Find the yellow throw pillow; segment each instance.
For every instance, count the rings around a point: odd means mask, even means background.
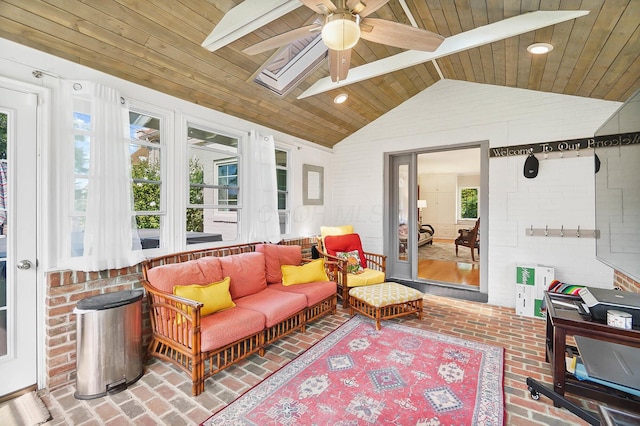
[[[212,283],[208,285],[194,285],[174,286],[173,291],[174,295],[199,302],[204,305],[201,309],[202,316],[206,316],[215,312],[236,306],[232,299],[229,291],[230,277],[226,277],[221,281]]]
[[[325,271],[323,259],[318,259],[301,266],[289,265],[281,265],[282,277],[282,284],[286,286],[320,281],[329,281],[328,277]]]

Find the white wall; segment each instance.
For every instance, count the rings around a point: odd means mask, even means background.
[[[167,112],[174,121],[169,127],[175,130],[177,142],[183,128],[182,121],[187,119],[210,123],[213,128],[217,125],[241,134],[248,134],[252,129],[263,135],[274,135],[277,147],[288,149],[290,153],[290,175],[292,224],[291,236],[305,236],[318,234],[320,226],[329,221],[325,217],[332,206],[331,192],[333,171],[333,154],[331,149],[219,112],[194,104],[65,60],[0,38],[0,77],[46,87],[50,90],[49,102],[41,107],[43,122],[39,152],[42,159],[40,182],[43,196],[39,201],[42,233],[40,239],[46,248],[39,259],[45,270],[55,265],[55,259],[48,261],[48,254],[57,252],[55,231],[58,227],[56,223],[60,188],[55,185],[57,172],[55,158],[58,141],[55,136],[57,131],[55,112],[58,99],[57,92],[58,80],[50,75],[39,79],[32,76],[32,71],[39,70],[67,79],[95,81],[116,89],[133,104],[142,104],[151,108],[158,107]],[[324,167],[325,206],[302,206],[302,167],[305,163]]]
[[[383,251],[383,153],[460,144],[488,140],[491,147],[506,146],[589,137],[619,107],[621,103],[443,79],[335,146],[334,205],[333,223],[351,222],[364,237],[365,250]],[[612,270],[595,259],[595,239],[534,238],[525,236],[525,227],[536,227],[595,228],[593,157],[584,155],[579,158],[569,154],[564,159],[540,159],[540,170],[537,179],[525,179],[522,173],[525,157],[493,158],[489,160],[489,187],[488,244],[483,247],[483,254],[488,256],[488,303],[511,307],[515,306],[515,265],[521,262],[545,264],[556,268],[556,278],[569,283],[608,287],[612,286]]]

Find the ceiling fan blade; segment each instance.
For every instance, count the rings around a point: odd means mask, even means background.
[[[299,39],[312,35],[310,32],[321,27],[316,24],[311,24],[286,32],[265,40],[242,50],[245,54],[254,55],[279,47],[289,44]]]
[[[434,51],[444,42],[444,37],[438,34],[425,30],[396,22],[374,18],[365,18],[362,22],[361,38],[378,43],[405,49],[425,51]]]
[[[390,1],[388,0],[367,0],[363,3],[358,0],[347,0],[347,7],[354,13],[360,15],[361,19],[373,13]]]
[[[328,15],[326,14],[336,11],[336,6],[332,1],[328,0],[298,0],[303,4],[315,12],[324,15]]]
[[[209,35],[201,45],[212,52],[217,50],[250,33],[276,19],[296,9],[303,5],[297,0],[246,0],[241,3],[227,12]]]
[[[578,18],[587,15],[590,11],[572,10],[566,11],[536,11],[505,19],[501,21],[486,25],[448,37],[445,40],[436,52],[425,52],[410,50],[350,69],[349,78],[338,83],[331,82],[330,78],[323,78],[317,81],[297,98],[301,99],[354,83],[389,73],[473,48],[563,22]]]
[[[329,49],[328,54],[328,61],[331,80],[334,82],[338,82],[343,80],[347,77],[349,69],[351,53],[351,49],[344,50],[340,51]]]

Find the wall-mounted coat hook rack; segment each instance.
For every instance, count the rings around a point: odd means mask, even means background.
[[[599,238],[600,234],[599,230],[591,229],[583,229],[579,226],[575,229],[565,229],[563,224],[559,229],[555,228],[551,228],[547,225],[543,228],[534,228],[532,224],[531,226],[525,229],[525,235],[530,236],[558,237],[565,238]]]

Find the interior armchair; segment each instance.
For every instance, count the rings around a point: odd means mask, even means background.
[[[367,252],[363,250],[359,234],[353,232],[353,227],[349,225],[338,227],[321,227],[321,235],[318,239],[318,253],[327,261],[326,265],[335,265],[328,272],[329,278],[337,283],[337,295],[342,298],[343,307],[348,307],[348,290],[353,287],[370,285],[385,282],[386,255]]]
[[[479,229],[480,223],[480,218],[478,218],[475,225],[473,229],[459,229],[459,235],[455,241],[455,246],[456,256],[458,256],[458,246],[470,247],[471,251],[471,256],[473,261],[475,262],[474,249],[478,249],[478,257],[480,253]]]

